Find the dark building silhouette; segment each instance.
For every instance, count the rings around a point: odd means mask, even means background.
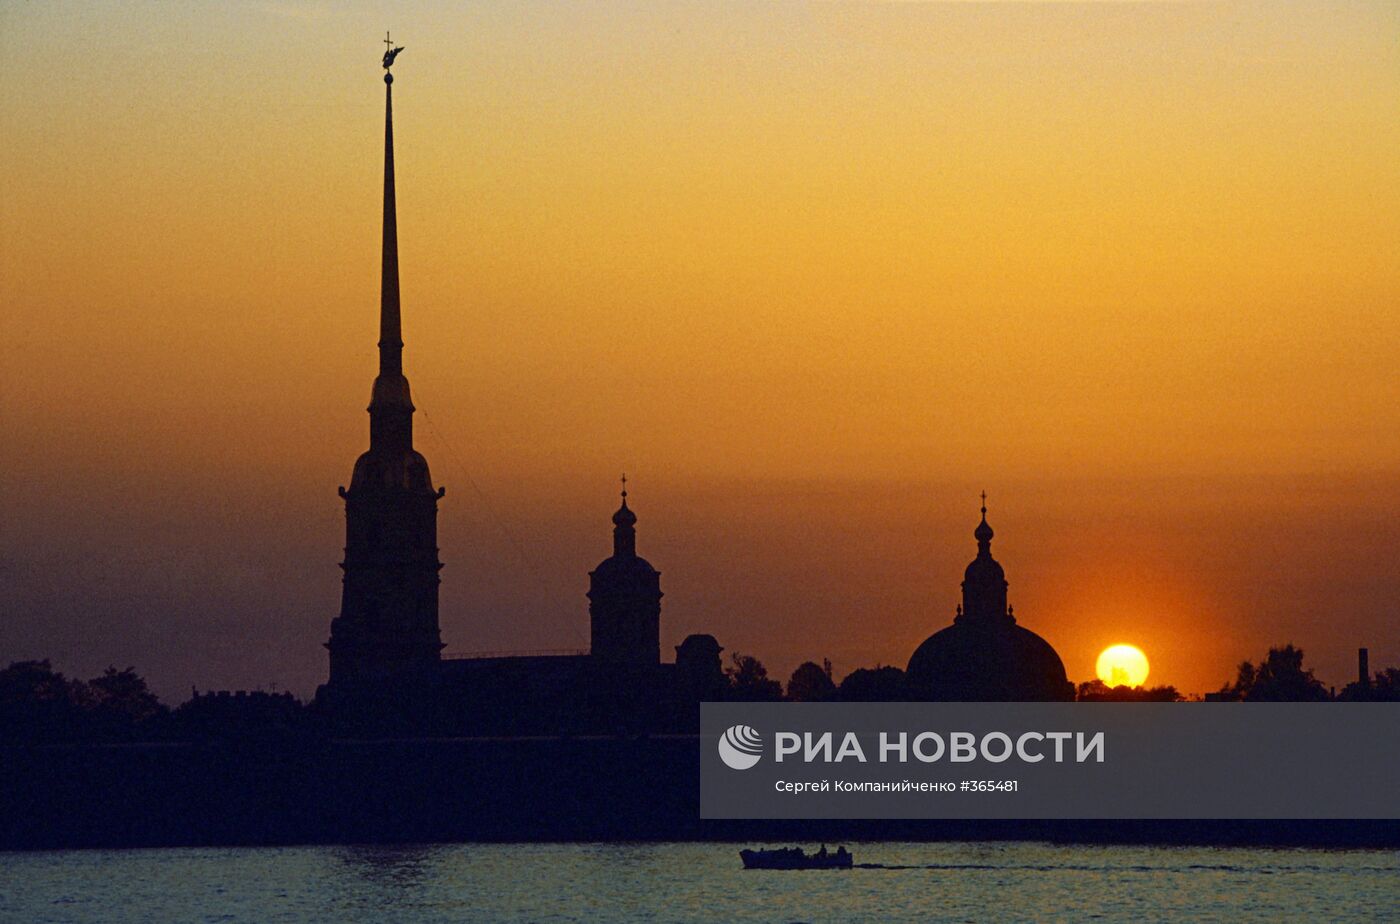
[[[379,363],[370,404],[370,447],[355,463],[350,488],[340,488],[347,514],[342,604],[327,643],[330,663],[329,693],[430,681],[442,651],[438,612],[439,563],[436,536],[437,500],[446,492],[433,487],[426,459],[413,448],[413,405],[403,367],[399,290],[392,119],[392,75],[387,70],[393,56],[385,56],[386,102]]]
[[[392,52],[384,57],[386,94],[379,368],[370,403],[370,447],[357,459],[349,488],[341,488],[346,510],[346,537],[341,611],[332,623],[329,641],[330,676],[317,698],[344,716],[371,716],[404,726],[455,733],[534,734],[689,728],[697,720],[696,702],[732,694],[720,661],[721,645],[710,635],[692,635],[676,648],[675,663],[662,663],[660,651],[661,573],[637,553],[636,515],[629,505],[624,475],[621,505],[613,516],[612,553],[589,574],[590,651],[444,656],[439,624],[439,562],[436,533],[437,503],[445,491],[434,487],[425,458],[413,448],[413,405],[403,368],[396,223],[391,73]],[[953,625],[932,636],[912,655],[907,674],[908,696],[937,700],[1068,700],[1074,695],[1058,655],[1043,639],[1018,625],[1007,603],[1007,581],[989,549],[992,536],[984,508],[976,534],[980,552],[966,570],[962,605]]]
[[[675,671],[678,685],[684,690],[692,692],[698,700],[720,699],[727,682],[722,666],[720,656],[723,649],[711,634],[694,634],[687,637],[676,649]]]
[[[614,530],[613,555],[599,564],[590,575],[590,590],[591,654],[596,658],[629,665],[654,665],[660,663],[660,573],[636,553],[636,515],[628,507],[624,475],[621,507],[613,516]]]
[[[660,573],[636,552],[636,515],[628,506],[625,475],[621,505],[613,517],[613,553],[590,574],[591,651],[444,656],[439,626],[439,562],[436,535],[437,502],[445,492],[434,488],[425,458],[413,448],[413,405],[403,368],[396,223],[391,74],[387,70],[398,50],[393,48],[384,58],[386,97],[379,367],[370,402],[370,447],[356,462],[349,489],[341,488],[347,511],[342,607],[330,630],[330,677],[316,698],[344,715],[369,715],[442,731],[545,732],[672,727],[692,721],[697,699],[714,697],[724,686],[717,642],[710,636],[691,636],[676,650],[680,666],[660,662]]]
[[[987,521],[984,493],[981,521],[974,531],[979,554],[967,567],[962,585],[963,599],[952,625],[934,634],[919,646],[909,661],[906,673],[907,690],[912,699],[946,701],[1068,701],[1074,698],[1074,686],[1068,681],[1062,661],[1051,645],[1038,635],[1018,625],[1007,600],[1007,583],[1003,567],[991,556],[990,546],[994,533]]]
[[[437,704],[446,725],[456,731],[499,734],[689,729],[698,717],[697,702],[722,697],[727,682],[720,663],[721,648],[711,635],[690,635],[676,648],[676,663],[661,663],[659,647],[660,598],[659,572],[636,553],[636,518],[624,495],[622,506],[612,517],[614,553],[590,574],[590,652],[493,653],[444,657],[438,672]]]

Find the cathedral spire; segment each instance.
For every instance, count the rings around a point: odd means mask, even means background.
[[[369,409],[371,417],[371,451],[398,453],[412,450],[412,415],[414,410],[408,382],[403,373],[396,212],[392,106],[393,75],[388,71],[395,58],[404,49],[393,46],[386,32],[386,52],[383,59],[386,90],[384,171],[379,354],[379,374],[375,380]]]
[[[370,408],[370,446],[356,461],[349,489],[341,488],[346,517],[341,612],[331,623],[328,695],[334,699],[370,697],[376,702],[387,692],[399,693],[432,685],[442,646],[439,622],[439,570],[436,518],[441,489],[434,489],[426,459],[413,448],[412,420],[414,412],[407,380],[402,373],[392,121],[392,75],[387,71],[402,48],[395,48],[386,33],[384,60],[386,90],[382,273],[378,375],[374,381]]]
[[[386,31],[386,53],[383,64],[385,70],[386,100],[382,243],[380,338],[380,375],[402,375],[402,349],[399,289],[392,115],[392,88],[393,76],[389,69],[400,48],[394,49]]]

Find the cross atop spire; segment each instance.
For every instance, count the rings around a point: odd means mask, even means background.
[[[984,489],[981,493],[981,512],[984,518],[987,512],[986,503],[987,494]]]
[[[625,506],[626,499],[628,495],[627,486],[628,479],[624,471],[622,474],[620,479],[622,487],[621,492],[621,496]]]
[[[391,67],[396,57],[404,48],[400,46],[396,48],[393,44],[388,31],[386,31],[386,38],[384,42],[386,45],[386,51],[383,58],[382,65],[386,71]],[[386,83],[392,83],[392,76],[386,73]]]

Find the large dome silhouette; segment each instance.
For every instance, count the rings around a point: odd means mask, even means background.
[[[967,567],[963,584],[963,601],[952,624],[929,637],[913,653],[906,671],[908,690],[912,699],[939,701],[1064,701],[1073,699],[1074,691],[1059,655],[1045,639],[1016,623],[1013,611],[1006,603],[1007,584],[1002,566],[991,557],[990,548],[993,532],[986,520],[986,506],[974,535],[979,545],[978,557]]]
[[[913,698],[938,701],[1059,701],[1073,699],[1073,690],[1060,657],[1049,643],[1034,632],[1013,624],[1004,628],[974,627],[955,623],[925,640],[914,653],[907,668],[907,681]]]

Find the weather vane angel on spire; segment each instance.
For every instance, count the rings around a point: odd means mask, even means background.
[[[383,67],[387,70],[391,67],[397,55],[403,50],[403,46],[394,47],[389,32],[386,31],[386,38],[384,42],[386,45],[386,51],[383,58]]]

